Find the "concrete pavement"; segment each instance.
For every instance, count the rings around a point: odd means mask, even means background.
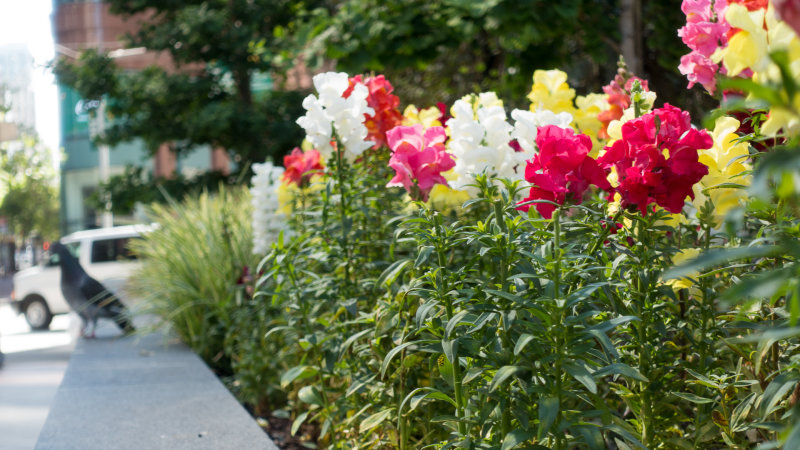
[[[29,450],[34,448],[66,369],[74,346],[74,341],[70,335],[70,316],[57,316],[52,323],[51,331],[43,332],[31,332],[22,316],[16,316],[8,304],[0,304],[0,349],[5,353],[5,364],[0,370],[0,450]]]

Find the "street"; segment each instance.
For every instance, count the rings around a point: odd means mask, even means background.
[[[74,339],[70,336],[75,336],[70,315],[56,316],[53,320],[50,331],[40,332],[31,332],[23,316],[17,316],[6,301],[10,287],[7,279],[1,279],[0,284],[0,349],[5,355],[5,362],[0,371],[0,450],[32,449],[35,445],[40,431],[45,422],[53,399],[60,384],[74,345]]]

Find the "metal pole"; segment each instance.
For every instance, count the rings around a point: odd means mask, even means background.
[[[97,146],[98,152],[98,164],[100,182],[104,184],[108,183],[110,176],[110,162],[109,149],[106,144],[102,143]],[[98,51],[101,53],[104,49],[104,38],[102,26],[101,13],[102,1],[96,1],[94,11]],[[105,122],[105,100],[103,97],[96,112],[96,130],[100,138],[104,138]],[[113,216],[111,210],[111,205],[110,196],[106,196],[101,221],[102,227],[107,228],[113,226]]]

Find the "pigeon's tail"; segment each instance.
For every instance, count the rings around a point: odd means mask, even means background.
[[[115,321],[122,331],[126,334],[131,334],[136,331],[132,323],[128,318],[121,314],[115,318]]]

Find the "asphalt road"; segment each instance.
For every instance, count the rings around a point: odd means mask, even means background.
[[[77,322],[69,315],[56,316],[53,320],[50,331],[42,332],[31,332],[23,317],[15,314],[7,302],[11,284],[9,278],[0,278],[0,349],[5,355],[5,362],[0,371],[0,450],[34,449],[41,428],[44,424],[52,402],[61,381],[73,348],[77,331]]]

